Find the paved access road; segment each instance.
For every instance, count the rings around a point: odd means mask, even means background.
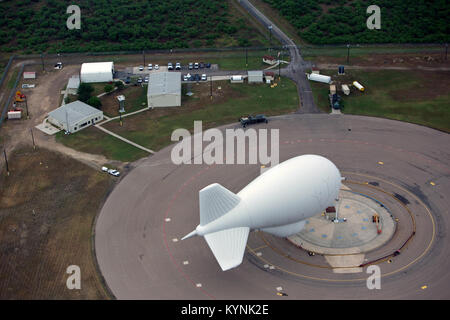
[[[397,121],[359,116],[317,114],[305,115],[293,114],[271,118],[268,124],[257,125],[251,128],[274,128],[280,130],[280,161],[304,154],[320,154],[334,162],[344,175],[378,182],[386,190],[396,184],[400,199],[404,199],[413,214],[416,226],[416,234],[399,256],[379,264],[383,276],[380,290],[369,291],[366,286],[367,273],[345,274],[334,273],[329,269],[318,268],[292,261],[291,257],[299,257],[312,264],[327,264],[322,256],[309,257],[303,250],[294,247],[285,240],[263,234],[271,244],[287,251],[289,256],[281,255],[259,240],[262,233],[251,232],[243,265],[223,273],[203,238],[197,237],[181,241],[182,237],[194,229],[199,222],[198,190],[216,181],[236,193],[260,174],[260,165],[174,165],[171,161],[172,145],[144,160],[122,180],[110,195],[100,213],[95,228],[95,247],[100,270],[113,294],[120,299],[388,299],[435,299],[450,298],[450,248],[447,236],[450,224],[448,191],[450,187],[450,135],[425,127]],[[399,227],[391,242],[398,246],[408,234],[411,222],[400,215]],[[279,287],[289,295],[283,298],[275,294]],[[395,212],[396,203],[385,202]]]
[[[245,9],[262,24],[268,31],[270,26],[272,28],[272,35],[280,41],[290,52],[291,61],[287,68],[283,69],[282,73],[296,82],[298,90],[301,106],[298,113],[320,113],[320,111],[314,103],[312,92],[310,85],[305,75],[305,70],[310,64],[304,61],[296,44],[280,29],[274,24],[247,0],[239,0],[240,5]]]

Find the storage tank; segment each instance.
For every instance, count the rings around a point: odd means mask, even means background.
[[[359,82],[355,81],[353,82],[353,86],[355,86],[359,91],[363,91],[365,90],[364,88]]]
[[[242,83],[243,81],[243,77],[240,75],[234,75],[230,77],[230,81],[234,83]]]
[[[344,84],[340,87],[342,88],[342,92],[346,95],[349,95],[350,93],[350,87],[349,89],[348,85]]]
[[[328,83],[331,83],[331,77],[329,76],[312,73],[310,74],[306,74],[308,79],[314,81],[330,84]]]

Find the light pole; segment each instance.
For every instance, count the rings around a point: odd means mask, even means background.
[[[349,56],[350,44],[347,44],[347,63],[349,63]]]
[[[272,39],[271,41],[272,37],[272,30],[273,26],[271,25],[268,26],[268,27],[270,35],[270,51],[272,47]]]

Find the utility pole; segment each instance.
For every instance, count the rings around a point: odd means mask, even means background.
[[[4,155],[6,167],[7,174],[8,176],[10,175],[8,163],[7,158],[6,151],[4,148]]]
[[[245,49],[246,57],[246,69],[248,72],[248,48]]]
[[[42,66],[42,70],[45,71],[44,64],[43,52],[42,54],[41,52],[41,58]]]
[[[29,113],[28,109],[27,98],[25,98],[25,103],[27,115],[27,119],[29,119]]]
[[[279,77],[279,82],[281,78],[281,69],[280,71],[281,67],[281,60],[280,58],[281,52],[279,52],[278,57],[278,61]]]
[[[30,130],[33,144],[33,148],[35,151],[36,147],[34,137],[33,132],[31,127]]]
[[[349,63],[349,58],[350,44],[347,44],[347,63]]]
[[[210,77],[210,95],[211,101],[213,99],[212,84],[212,74]]]
[[[272,44],[272,39],[271,41],[272,37],[272,27],[273,29],[272,25],[269,25],[268,27],[270,34],[270,50],[271,52]]]

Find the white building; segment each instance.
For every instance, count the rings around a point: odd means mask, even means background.
[[[104,82],[108,82],[113,81],[114,69],[114,62],[97,62],[95,63],[83,63],[81,66],[81,73],[80,71],[81,82],[92,83]]]
[[[259,70],[260,71],[248,71],[248,83],[263,83],[263,71]]]
[[[148,105],[150,108],[157,107],[164,107],[181,106],[181,72],[158,72],[156,73],[151,73],[149,77],[147,97],[148,99]]]
[[[93,107],[82,102],[77,100],[71,103],[62,106],[50,112],[48,116],[48,121],[55,126],[63,130],[68,131],[72,133],[80,130],[103,120],[103,112]]]
[[[69,78],[68,84],[66,88],[67,93],[69,94],[76,95],[80,84],[80,80],[78,76],[71,76],[73,77]]]
[[[36,73],[34,72],[23,72],[23,78],[26,79],[36,79]]]

